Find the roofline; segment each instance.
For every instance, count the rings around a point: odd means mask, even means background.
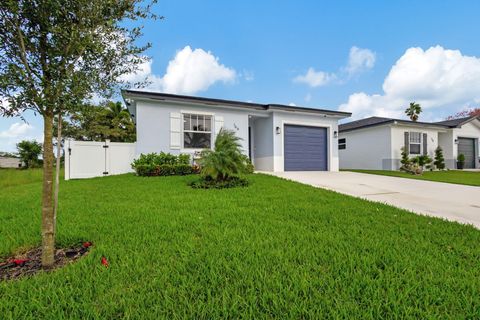
[[[131,105],[127,100],[128,98],[134,99],[139,98],[166,101],[185,102],[189,103],[213,105],[230,106],[250,109],[267,111],[268,110],[279,110],[295,112],[301,112],[316,113],[346,117],[350,117],[352,113],[346,112],[329,110],[294,106],[290,106],[279,104],[263,104],[230,100],[201,97],[153,92],[134,90],[121,90],[122,96],[127,104],[127,105]]]
[[[480,121],[480,115],[476,116],[473,116],[465,118],[465,121],[462,122],[455,126],[448,126],[451,128],[459,128],[465,124],[477,119],[478,120]]]
[[[365,125],[358,127],[347,129],[341,129],[342,124],[339,127],[339,133],[349,132],[352,131],[378,126],[389,124],[401,124],[406,125],[421,126],[419,127],[426,126],[438,128],[445,129],[451,128],[448,126],[434,123],[422,122],[411,121],[399,119],[389,119],[382,122],[371,124]]]

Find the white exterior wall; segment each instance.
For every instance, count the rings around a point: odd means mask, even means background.
[[[339,139],[344,138],[346,139],[346,149],[339,150],[340,162],[340,169],[359,169],[382,170],[391,170],[392,157],[391,150],[391,126],[377,126],[343,133],[339,133]]]
[[[263,118],[255,118],[251,121],[253,156],[253,163],[256,169],[260,171],[274,171],[273,164],[274,163],[273,156],[273,136],[274,132],[273,125],[273,116],[271,113],[269,117]]]
[[[223,117],[224,124],[223,127],[235,131],[238,137],[242,139],[241,143],[245,154],[248,154],[248,112],[219,107],[213,107],[193,105],[140,101],[138,101],[136,109],[137,138],[136,157],[143,153],[162,152],[168,152],[173,154],[186,153],[192,154],[196,151],[201,150],[178,148],[171,148],[170,141],[170,131],[171,129],[170,116],[172,112],[177,113],[210,114],[214,117]],[[215,121],[212,120],[212,148],[215,140]],[[183,144],[183,131],[181,132],[181,140]],[[180,124],[183,130],[183,123]]]
[[[333,137],[333,132],[338,130],[338,119],[334,117],[326,117],[322,115],[293,112],[275,111],[273,114],[273,125],[271,133],[273,136],[273,171],[278,172],[284,171],[284,155],[283,157],[284,145],[283,141],[284,133],[284,126],[289,124],[322,127],[327,128],[328,142],[328,153],[327,157],[328,165],[328,171],[339,171],[338,146],[338,139]],[[279,134],[276,133],[276,127],[282,128]]]
[[[454,135],[453,133],[454,129],[450,129],[445,132],[439,133],[439,146],[442,148],[445,161],[446,168],[451,169],[455,169],[456,167],[456,155],[455,157],[457,147],[456,146],[454,142]]]
[[[439,130],[435,129],[415,127],[402,126],[398,125],[399,126],[392,126],[391,136],[392,142],[392,157],[393,170],[398,170],[400,167],[401,153],[401,149],[405,144],[405,139],[404,132],[422,132],[422,137],[425,132],[427,135],[427,154],[433,159],[435,150],[438,146],[439,140]],[[422,140],[421,151],[420,155],[423,154],[423,140]],[[410,156],[416,156],[415,154]]]

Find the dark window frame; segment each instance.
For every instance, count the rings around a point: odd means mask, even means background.
[[[341,150],[345,150],[347,145],[346,142],[346,138],[340,138],[338,141],[338,149]]]

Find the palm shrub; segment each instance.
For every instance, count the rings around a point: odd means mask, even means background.
[[[445,168],[445,162],[442,149],[439,145],[435,150],[434,163],[435,167],[439,170],[444,170]]]
[[[186,175],[196,173],[198,173],[197,168],[190,163],[190,155],[187,154],[173,155],[169,153],[162,152],[158,153],[141,154],[139,158],[134,160],[131,166],[135,171],[138,176],[157,176],[180,175]]]
[[[246,186],[246,180],[241,176],[252,171],[251,165],[241,150],[241,138],[237,137],[233,131],[229,130],[221,129],[215,140],[214,150],[209,149],[202,151],[200,160],[198,161],[201,168],[202,181],[193,183],[192,186],[201,188],[218,187],[230,187],[239,185]]]
[[[423,173],[423,167],[421,163],[423,164],[427,160],[420,157],[410,158],[409,159],[408,153],[407,153],[405,148],[401,147],[401,164],[400,170],[409,173],[419,175]]]

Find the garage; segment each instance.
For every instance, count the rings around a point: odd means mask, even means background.
[[[303,126],[295,125],[285,125],[284,130],[284,171],[324,171],[328,170],[328,150],[327,129],[322,127]]]
[[[458,138],[458,154],[463,154],[465,157],[465,161],[464,168],[469,169],[475,168],[475,139],[471,138]]]

